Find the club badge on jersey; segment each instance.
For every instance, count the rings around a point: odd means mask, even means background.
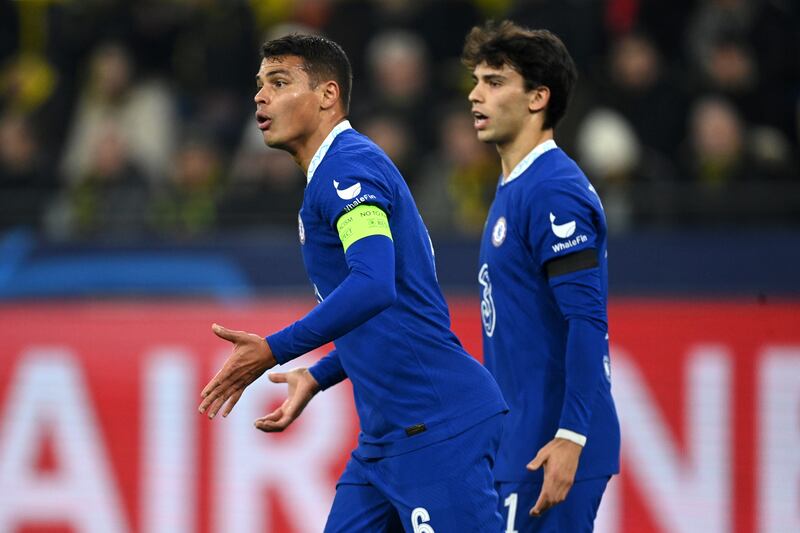
[[[498,247],[502,245],[506,237],[507,231],[507,222],[504,216],[499,217],[494,226],[492,233],[492,242],[495,247]]]

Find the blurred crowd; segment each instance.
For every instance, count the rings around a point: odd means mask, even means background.
[[[603,197],[612,231],[620,232],[644,226],[800,224],[800,4],[793,0],[367,0],[0,0],[0,232],[16,226],[30,226],[52,240],[95,239],[193,238],[229,231],[293,228],[306,181],[288,154],[265,147],[255,124],[253,99],[260,42],[294,31],[322,33],[342,44],[352,60],[355,76],[351,123],[382,146],[405,175],[432,234],[473,236],[480,232],[500,171],[496,153],[476,140],[466,98],[472,81],[458,59],[466,32],[488,18],[509,18],[526,26],[549,28],[563,38],[578,64],[580,79],[567,116],[556,132],[557,142],[581,164]]]

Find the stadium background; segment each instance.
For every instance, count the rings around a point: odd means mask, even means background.
[[[499,171],[493,151],[475,141],[465,96],[471,82],[457,59],[466,31],[488,17],[509,17],[530,26],[550,28],[564,38],[579,66],[581,81],[557,140],[586,170],[604,200],[611,230],[610,257],[612,375],[623,428],[623,473],[610,484],[597,529],[603,533],[800,532],[800,260],[800,7],[794,0],[312,0],[0,1],[0,532],[319,532],[357,428],[348,386],[324,392],[285,435],[264,435],[252,429],[252,420],[283,399],[284,388],[258,383],[227,420],[208,421],[195,413],[199,390],[228,351],[209,331],[211,322],[267,334],[314,305],[298,252],[296,219],[304,182],[289,156],[263,147],[253,120],[254,79],[260,41],[290,31],[318,31],[342,43],[354,64],[353,125],[379,142],[406,175],[436,244],[438,272],[450,302],[454,327],[470,351],[480,358],[480,324],[476,292],[477,240]]]

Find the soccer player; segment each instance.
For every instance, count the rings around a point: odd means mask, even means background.
[[[340,46],[322,37],[291,35],[264,43],[257,79],[256,118],[267,145],[288,151],[308,176],[299,219],[299,235],[304,262],[319,302],[309,314],[282,330],[265,337],[212,325],[214,333],[234,344],[233,352],[202,392],[200,411],[213,418],[220,409],[226,417],[248,386],[265,371],[334,340],[335,349],[309,369],[271,375],[272,381],[289,383],[289,396],[280,408],[255,422],[263,431],[281,431],[297,417],[313,395],[347,378],[352,382],[361,429],[358,443],[338,484],[326,532],[433,531],[499,531],[502,525],[491,470],[500,436],[503,413],[508,411],[498,387],[487,370],[466,353],[449,327],[449,313],[436,279],[432,244],[408,188],[395,166],[372,141],[352,129],[347,119],[352,77],[350,63]]]
[[[562,42],[549,31],[523,29],[508,21],[474,28],[466,39],[462,60],[472,72],[475,85],[469,96],[478,139],[495,145],[500,156],[502,172],[482,237],[479,275],[485,364],[498,381],[509,407],[494,472],[507,532],[590,532],[609,477],[619,471],[619,425],[611,393],[607,325],[607,232],[603,208],[596,192],[579,167],[554,143],[554,128],[564,114],[577,75],[573,61]]]

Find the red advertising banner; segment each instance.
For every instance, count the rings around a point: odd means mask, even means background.
[[[261,379],[249,388],[229,418],[210,420],[198,414],[199,392],[230,350],[228,344],[211,334],[210,323],[267,334],[301,315],[312,304],[303,300],[272,299],[249,304],[200,301],[6,304],[0,307],[0,533],[69,532],[128,533],[316,532],[322,530],[338,479],[359,431],[350,387],[346,383],[319,394],[290,429],[279,435],[258,432],[251,423],[285,399],[285,388]],[[623,430],[623,473],[609,484],[596,530],[606,533],[735,533],[800,532],[800,304],[701,303],[686,301],[615,301],[611,308],[612,382]],[[480,321],[476,299],[451,300],[454,328],[470,352],[480,357]],[[303,357],[296,364],[309,366],[323,351]]]

